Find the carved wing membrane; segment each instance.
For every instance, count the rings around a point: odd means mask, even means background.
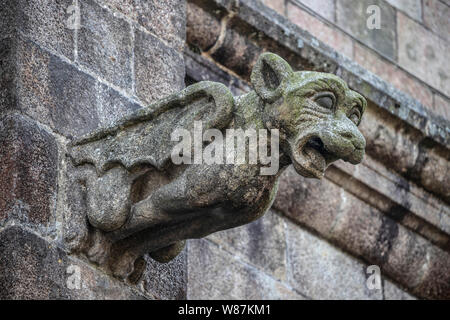
[[[95,166],[99,174],[106,171],[115,164],[119,163],[128,169],[140,164],[149,164],[161,170],[170,160],[171,151],[178,142],[171,140],[171,133],[178,128],[183,128],[189,130],[192,137],[194,126],[194,121],[201,121],[204,129],[212,128],[223,129],[227,127],[232,118],[234,102],[233,96],[227,87],[219,83],[205,81],[194,84],[179,92],[169,96],[135,112],[120,121],[112,127],[95,131],[74,141],[71,147],[70,154],[75,165],[90,163]]]

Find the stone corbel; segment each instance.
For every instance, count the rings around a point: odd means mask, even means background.
[[[70,250],[85,254],[89,260],[100,265],[120,278],[126,278],[135,271],[136,260],[147,253],[154,259],[161,262],[170,261],[182,250],[186,239],[203,237],[214,232],[246,224],[262,216],[271,206],[277,191],[277,181],[282,169],[292,163],[298,173],[306,177],[321,178],[330,163],[340,158],[355,165],[362,160],[366,141],[358,129],[366,104],[364,97],[349,89],[344,81],[332,74],[313,72],[294,72],[285,60],[272,53],[264,53],[259,57],[251,74],[251,79],[254,90],[242,96],[234,97],[225,85],[212,82],[200,82],[134,113],[111,127],[99,130],[71,142],[67,156],[70,204],[65,217],[65,242]],[[172,159],[179,141],[173,141],[173,133],[177,129],[194,136],[198,122],[204,130],[213,129],[227,138],[228,129],[267,130],[269,138],[264,145],[259,144],[259,148],[270,149],[271,156],[279,154],[275,159],[280,169],[272,174],[260,174],[267,164],[259,159],[254,163],[247,160],[242,164],[231,164],[225,160],[213,164],[184,161],[176,164]],[[202,142],[199,147],[205,151],[215,140]],[[251,150],[250,140],[246,145],[246,155]]]

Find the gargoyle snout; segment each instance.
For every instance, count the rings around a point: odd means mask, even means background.
[[[356,165],[362,161],[365,151],[366,142],[364,137],[353,122],[348,119],[341,118],[337,121],[329,125],[322,135],[325,148],[330,152],[336,155],[336,157]]]
[[[343,140],[341,144],[349,146],[349,148],[342,148],[347,151],[342,154],[342,159],[349,162],[353,164],[357,164],[361,162],[363,158],[365,151],[366,142],[364,137],[354,124],[350,130],[346,130],[338,133],[341,137],[342,141]]]
[[[343,139],[346,139],[350,141],[356,149],[364,149],[365,147],[365,139],[362,135],[358,130],[353,130],[355,131],[347,131],[340,133]]]

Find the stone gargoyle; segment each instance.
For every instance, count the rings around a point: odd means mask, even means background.
[[[90,260],[106,268],[119,278],[126,278],[135,271],[137,259],[148,253],[154,260],[168,262],[180,253],[186,239],[203,237],[214,232],[246,224],[262,216],[271,206],[277,191],[277,181],[283,169],[291,163],[300,175],[310,178],[321,178],[330,163],[340,158],[355,165],[362,161],[365,147],[365,139],[358,129],[366,104],[365,99],[358,93],[349,89],[346,83],[335,75],[316,72],[294,72],[286,61],[273,53],[263,53],[252,70],[251,79],[254,90],[242,96],[234,97],[225,85],[212,82],[199,82],[133,113],[111,127],[95,131],[70,143],[67,155],[70,205],[65,216],[65,239],[68,248],[73,251],[84,252]],[[204,129],[216,129],[225,134],[229,128],[278,130],[279,152],[279,171],[272,175],[260,175],[263,162],[238,164],[174,164],[171,155],[177,142],[170,137],[175,129],[182,128],[193,132],[195,121],[200,121]],[[205,149],[209,141],[203,141],[201,147]],[[274,152],[271,144],[264,146]]]

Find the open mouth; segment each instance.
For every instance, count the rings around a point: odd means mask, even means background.
[[[320,138],[316,136],[309,138],[306,143],[299,145],[298,152],[302,160],[302,166],[307,170],[309,174],[317,178],[321,178],[323,176],[328,164],[332,162],[336,158],[334,154],[330,152],[326,149],[324,144]]]

